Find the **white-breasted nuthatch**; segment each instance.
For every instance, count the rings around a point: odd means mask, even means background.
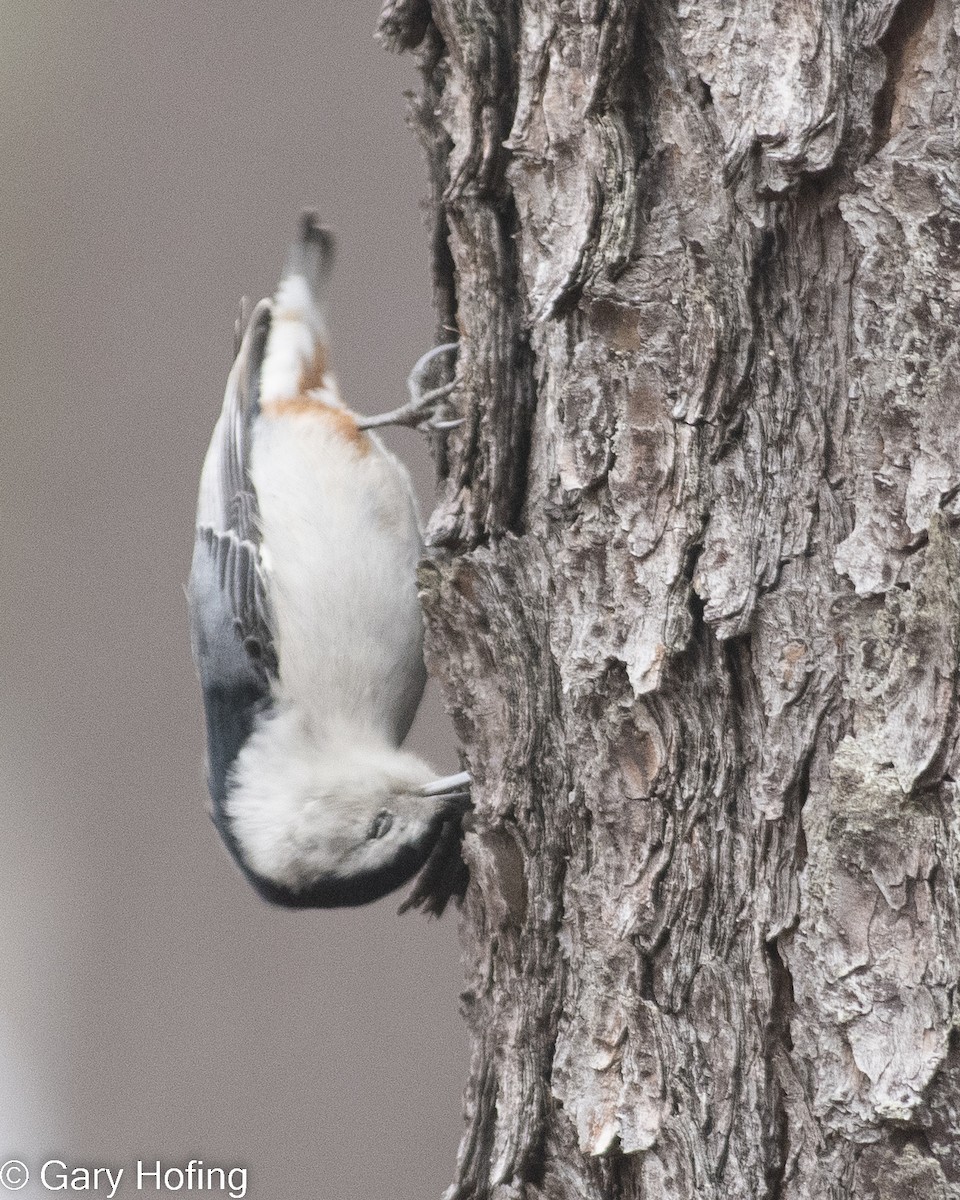
[[[425,369],[443,346],[421,359],[411,377],[411,401],[396,412],[373,418],[358,417],[343,404],[328,366],[325,294],[334,256],[332,236],[305,213],[275,298],[257,304],[243,333],[201,476],[195,543],[188,593],[192,649],[202,686],[207,728],[207,765],[214,823],[241,870],[267,900],[293,907],[357,905],[379,898],[423,870],[408,903],[439,913],[462,882],[459,843],[460,820],[470,798],[466,772],[439,780],[425,762],[400,748],[415,715],[425,683],[421,615],[414,576],[422,544],[410,479],[405,468],[367,428],[392,422],[440,427],[435,407],[450,387],[422,392]]]

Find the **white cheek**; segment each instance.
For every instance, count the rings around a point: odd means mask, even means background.
[[[255,872],[280,884],[292,887],[302,886],[308,865],[304,860],[304,851],[309,852],[309,843],[313,842],[314,867],[322,854],[318,837],[304,839],[303,831],[310,814],[299,809],[284,788],[271,787],[268,780],[252,786],[244,782],[238,783],[228,796],[227,811],[232,829],[242,849],[244,859]]]
[[[333,867],[343,852],[344,819],[331,805],[322,803],[312,786],[314,771],[308,747],[300,745],[293,718],[278,717],[254,733],[238,756],[233,783],[226,802],[227,816],[248,865],[257,873],[286,887],[301,887]]]
[[[347,876],[390,861],[404,844],[418,841],[426,834],[433,810],[429,800],[418,801],[412,810],[397,795],[397,788],[416,788],[433,776],[428,765],[404,751],[380,750],[375,752],[329,747],[314,740],[311,723],[295,708],[282,708],[261,718],[237,759],[224,809],[245,861],[254,872],[282,886],[299,890],[325,876]],[[382,839],[366,841],[371,821],[383,807],[395,811],[400,806],[394,826]]]

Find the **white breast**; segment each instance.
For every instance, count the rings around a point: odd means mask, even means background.
[[[414,577],[422,543],[407,470],[371,435],[366,454],[332,421],[318,415],[259,416],[253,430],[251,476],[258,495],[268,590],[273,612],[280,674],[277,699],[298,705],[321,737],[365,736],[397,745],[419,700],[423,685],[422,621]]]

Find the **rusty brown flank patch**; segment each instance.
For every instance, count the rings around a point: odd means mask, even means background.
[[[288,415],[312,417],[326,421],[336,433],[353,446],[362,456],[370,452],[370,442],[366,433],[359,428],[352,414],[311,397],[303,392],[297,395],[263,403],[262,408],[265,415],[271,418]]]
[[[311,360],[307,365],[301,377],[300,387],[303,392],[323,387],[325,377],[328,369],[327,352],[326,346],[321,342],[316,342],[313,355]]]
[[[302,373],[298,394],[262,404],[265,414],[272,417],[286,415],[303,415],[326,420],[342,438],[354,446],[359,453],[366,454],[370,449],[370,442],[365,432],[359,429],[353,416],[348,412],[311,397],[307,393],[313,390],[322,388],[328,368],[327,348],[323,342],[317,341],[312,357]],[[279,313],[275,319],[294,318],[294,314]]]

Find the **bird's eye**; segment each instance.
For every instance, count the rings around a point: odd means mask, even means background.
[[[386,810],[381,810],[373,819],[368,831],[368,839],[371,840],[377,839],[385,835],[392,826],[394,817],[390,811]]]

